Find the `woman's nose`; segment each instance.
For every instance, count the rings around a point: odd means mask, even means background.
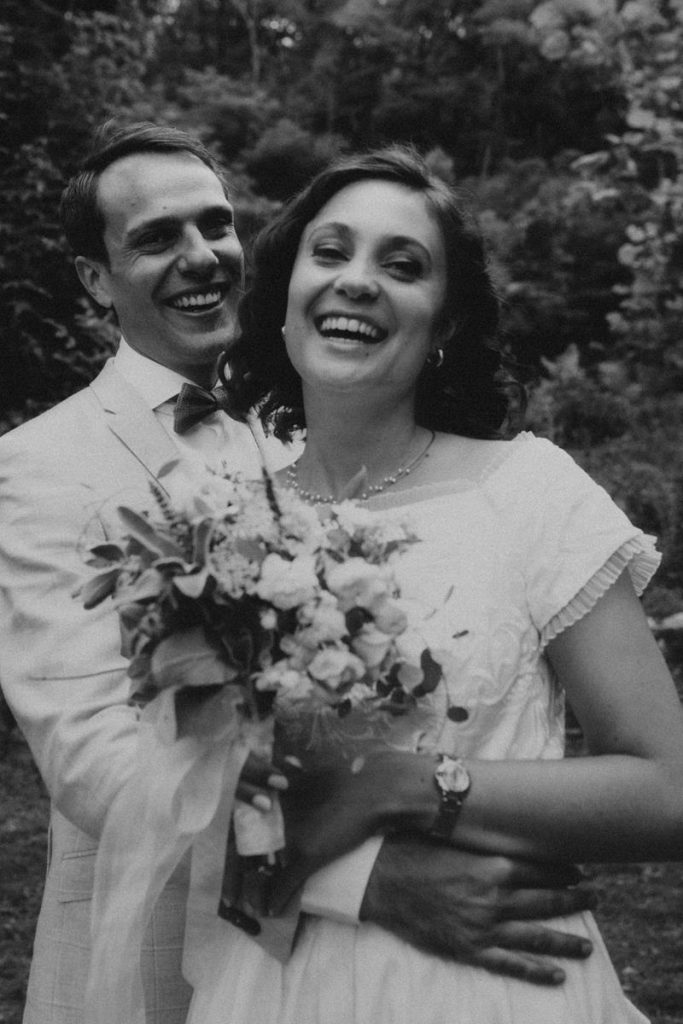
[[[340,270],[335,283],[335,289],[353,299],[366,298],[375,298],[379,293],[379,286],[371,267],[360,261],[350,261]]]

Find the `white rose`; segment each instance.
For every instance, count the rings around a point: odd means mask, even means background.
[[[402,633],[406,630],[408,623],[408,619],[405,611],[395,601],[389,600],[385,600],[374,603],[372,611],[375,624],[382,632],[394,635],[398,635]]]
[[[262,672],[261,672],[256,681],[256,689],[260,691],[278,691],[281,689],[293,689],[305,676],[290,667],[288,660],[284,659],[270,666]]]
[[[351,645],[354,652],[360,656],[369,668],[375,668],[381,664],[387,652],[392,641],[392,637],[381,631],[369,622],[354,636]]]
[[[315,560],[310,556],[300,556],[292,561],[284,559],[277,554],[271,553],[264,560],[261,566],[261,577],[256,586],[256,593],[264,600],[281,609],[291,609],[313,599],[319,584],[315,572]]]
[[[260,615],[260,622],[263,629],[271,631],[277,629],[277,614],[274,609],[270,608],[261,610]]]
[[[351,652],[345,649],[337,648],[326,648],[317,653],[308,666],[308,671],[313,678],[333,689],[338,689],[342,684],[356,682],[363,678],[366,668],[362,660]]]
[[[337,596],[342,610],[346,611],[355,606],[370,608],[377,603],[389,597],[391,589],[385,572],[381,567],[369,564],[361,558],[352,558],[342,563],[334,566],[327,572],[327,583],[329,590]]]
[[[400,658],[407,664],[415,667],[420,670],[422,654],[426,646],[424,638],[420,633],[413,629],[407,629],[406,631],[395,637],[395,645]]]

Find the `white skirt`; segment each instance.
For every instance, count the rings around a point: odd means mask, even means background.
[[[568,977],[560,987],[540,986],[492,974],[485,970],[425,954],[373,925],[352,926],[310,917],[291,960],[284,967],[236,929],[228,942],[215,942],[202,952],[202,978],[195,991],[187,1024],[647,1024],[647,1020],[625,997],[594,920],[589,913],[548,921],[550,927],[588,937],[594,944],[593,954],[585,961],[560,961]]]

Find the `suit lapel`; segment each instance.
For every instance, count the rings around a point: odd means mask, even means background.
[[[108,360],[99,376],[89,385],[102,407],[109,427],[121,442],[156,480],[162,465],[179,456],[178,450],[150,409],[139,395],[115,369],[113,360]]]

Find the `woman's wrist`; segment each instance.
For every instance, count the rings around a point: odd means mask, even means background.
[[[428,832],[436,819],[440,808],[440,798],[434,782],[436,759],[432,754],[417,754],[388,749],[375,753],[372,786],[375,793],[375,804],[378,831],[414,830]]]

